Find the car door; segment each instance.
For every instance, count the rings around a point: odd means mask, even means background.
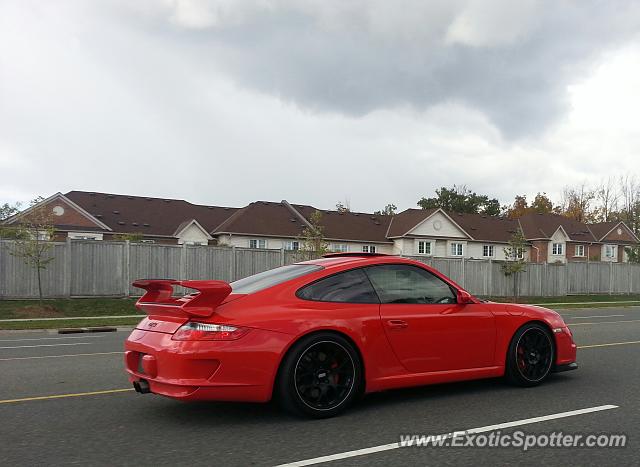
[[[418,373],[488,367],[493,365],[495,342],[495,322],[492,312],[483,304],[457,304],[456,291],[444,281],[429,271],[420,267],[406,264],[369,266],[365,270],[381,301],[380,314],[385,332],[396,355],[406,369],[413,373]]]

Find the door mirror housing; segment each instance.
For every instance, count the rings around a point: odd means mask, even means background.
[[[472,295],[466,291],[464,290],[458,290],[457,293],[457,303],[462,305],[463,304],[467,304],[476,303],[476,301]]]

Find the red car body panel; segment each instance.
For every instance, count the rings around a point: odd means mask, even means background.
[[[309,301],[298,298],[295,293],[302,287],[318,279],[349,269],[384,264],[407,264],[423,268],[438,276],[459,291],[463,289],[437,271],[419,262],[392,256],[353,256],[322,259],[305,263],[321,265],[323,269],[248,295],[229,294],[230,288],[220,281],[138,281],[148,292],[136,305],[149,314],[125,342],[125,365],[131,382],[146,381],[150,392],[182,400],[267,401],[271,398],[280,363],[288,350],[302,336],[319,331],[328,330],[341,333],[352,341],[362,358],[366,393],[395,388],[500,376],[504,374],[508,346],[515,332],[527,322],[540,322],[553,332],[556,345],[555,365],[565,365],[576,361],[576,347],[571,334],[561,317],[553,311],[533,306],[483,302],[472,297],[469,304],[361,304]],[[181,341],[172,339],[174,333],[188,321],[249,328],[248,332],[237,340],[219,341]],[[167,298],[166,287],[175,285],[193,287],[201,291],[198,296],[179,300]]]

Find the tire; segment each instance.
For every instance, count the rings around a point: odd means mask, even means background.
[[[328,332],[321,332],[304,337],[294,344],[283,360],[278,374],[277,385],[277,398],[284,409],[296,415],[314,418],[327,418],[332,417],[346,410],[362,391],[362,363],[358,353],[352,344],[342,336]]]
[[[539,385],[550,375],[555,358],[555,343],[552,335],[546,327],[537,323],[528,323],[521,327],[514,335],[510,343],[506,360],[505,379],[511,384],[524,387],[531,387]]]

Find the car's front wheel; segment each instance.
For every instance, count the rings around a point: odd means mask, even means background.
[[[555,348],[553,336],[545,326],[537,323],[529,323],[521,327],[514,335],[509,346],[507,358],[505,375],[508,382],[516,385],[528,387],[538,385],[547,378],[551,370],[555,356]]]
[[[321,332],[304,337],[291,348],[282,362],[277,383],[278,399],[285,409],[295,414],[321,418],[331,417],[345,410],[359,393],[362,382],[362,364],[355,348],[348,340],[338,334]]]

